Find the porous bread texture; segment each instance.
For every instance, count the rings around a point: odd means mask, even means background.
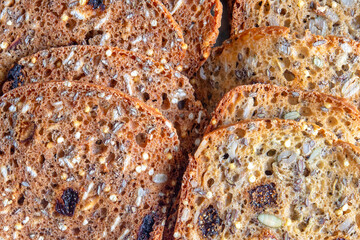
[[[178,23],[183,31],[184,40],[188,47],[182,62],[183,69],[183,73],[189,77],[193,76],[197,71],[200,66],[204,63],[210,54],[211,48],[214,45],[219,34],[219,27],[221,26],[222,6],[220,0],[162,0],[163,4],[167,7],[174,18]]]
[[[359,43],[345,38],[316,36],[308,32],[305,36],[301,37],[289,32],[289,28],[281,27],[265,27],[247,30],[233,37],[226,43],[214,50],[208,60],[199,70],[195,78],[191,81],[195,86],[196,94],[208,110],[212,111],[225,93],[237,86],[257,82],[266,83],[304,90],[312,90],[336,96],[345,98],[353,102],[359,109],[360,85],[360,66],[359,62],[360,50]]]
[[[360,114],[356,108],[343,99],[320,93],[304,91],[267,84],[257,84],[253,85],[245,85],[234,88],[224,96],[213,113],[210,123],[204,133],[209,133],[217,128],[224,126],[233,124],[242,120],[251,119],[275,118],[308,122],[324,128],[334,133],[339,139],[356,145],[360,145]]]
[[[291,0],[283,1],[276,0],[274,1],[254,1],[234,0],[232,27],[232,32],[235,34],[247,29],[255,27],[276,26],[285,26],[300,34],[304,34],[306,30],[310,30],[313,34],[326,36],[327,35],[342,36],[351,38],[355,40],[360,40],[360,4],[358,1],[350,0],[324,1]]]
[[[304,123],[300,123],[290,120],[259,120],[257,121],[246,121],[224,128],[219,129],[205,136],[189,166],[183,180],[182,193],[176,229],[174,236],[179,239],[323,239],[344,239],[351,240],[359,239],[360,195],[358,190],[360,177],[359,164],[360,149],[348,143],[335,140],[335,136],[323,129]]]
[[[160,239],[169,203],[178,174],[179,164],[179,143],[176,132],[171,123],[151,108],[139,101],[119,91],[90,84],[70,82],[46,82],[17,88],[7,93],[0,98],[2,124],[0,126],[1,138],[0,151],[1,207],[0,238],[35,239],[59,239],[63,238],[102,239]]]
[[[20,66],[17,74],[18,78],[5,83],[3,89],[4,93],[15,87],[22,85],[27,85],[36,82],[40,82],[56,80],[67,80],[81,82],[87,82],[118,89],[143,101],[150,106],[158,109],[166,118],[172,122],[175,127],[180,138],[182,148],[186,155],[193,152],[195,148],[195,142],[199,144],[205,125],[209,121],[207,115],[200,102],[195,100],[194,91],[188,79],[168,66],[159,63],[142,55],[112,47],[96,46],[70,46],[44,50],[32,55],[22,58],[15,67]]]
[[[114,46],[144,54],[164,63],[177,67],[185,55],[186,47],[180,27],[162,3],[157,0],[118,0],[114,1],[106,0],[97,1],[83,0],[78,1],[60,0],[56,1],[50,0],[21,0],[17,1],[7,1],[0,6],[0,27],[2,31],[0,38],[0,84],[5,80],[7,71],[21,58],[48,48],[78,44],[83,45],[97,45]]]

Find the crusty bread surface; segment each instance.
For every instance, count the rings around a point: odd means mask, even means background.
[[[58,80],[94,83],[95,84],[114,88],[126,93],[143,101],[150,106],[159,110],[167,119],[171,121],[177,130],[185,154],[193,152],[195,148],[195,142],[198,144],[203,133],[203,130],[208,120],[207,115],[200,102],[195,100],[194,91],[188,79],[178,72],[167,66],[142,55],[112,47],[96,46],[70,46],[44,50],[32,55],[20,59],[17,65],[11,70],[17,77],[5,83],[3,88],[3,92],[7,92],[13,88],[38,82]]]
[[[205,136],[201,144],[190,163],[184,178],[176,230],[174,236],[179,239],[282,239],[324,239],[328,240],[341,239],[354,240],[359,238],[359,203],[360,199],[359,186],[360,173],[359,168],[360,149],[348,143],[337,140],[333,134],[321,128],[316,129],[307,123],[300,123],[290,120],[260,120],[256,121],[246,121],[217,130]]]
[[[297,90],[266,84],[255,84],[253,85],[245,85],[237,87],[227,93],[219,103],[212,115],[210,123],[205,132],[209,133],[217,128],[232,124],[246,119],[275,118],[302,121],[312,123],[333,132],[339,139],[356,145],[360,145],[360,113],[354,106],[343,99],[320,93]]]
[[[179,143],[176,132],[171,123],[154,110],[134,98],[112,89],[89,84],[69,82],[39,83],[17,88],[0,97],[1,114],[0,164],[1,174],[0,239],[161,239],[164,222],[179,170]]]
[[[0,35],[0,84],[5,80],[7,71],[21,58],[45,49],[52,47],[65,46],[77,44],[84,45],[99,45],[114,46],[144,54],[164,63],[181,68],[180,63],[184,56],[187,47],[183,39],[182,31],[165,6],[157,0],[135,0],[131,1],[123,0],[112,1],[108,0],[84,0],[78,1],[60,0],[56,1],[50,0],[39,1],[31,0],[20,0],[18,1],[7,1],[0,5],[0,24],[2,31]]]
[[[302,37],[290,32],[288,28],[282,27],[264,27],[250,29],[234,36],[226,43],[214,50],[209,58],[199,70],[196,77],[192,79],[198,97],[209,111],[213,110],[224,94],[236,86],[258,82],[267,83],[305,90],[311,90],[345,98],[354,103],[359,108],[360,86],[360,75],[359,66],[360,46],[358,42],[344,38],[316,36],[309,33]]]

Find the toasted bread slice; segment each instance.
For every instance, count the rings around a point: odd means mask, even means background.
[[[200,102],[195,100],[194,91],[188,79],[176,71],[142,55],[112,47],[94,46],[71,46],[45,50],[21,59],[15,67],[9,71],[16,72],[17,77],[4,84],[3,92],[6,92],[13,88],[23,85],[27,85],[36,82],[40,82],[58,80],[67,80],[95,84],[115,88],[120,90],[143,101],[150,106],[158,109],[167,119],[171,121],[176,128],[181,141],[182,149],[187,153],[193,152],[195,148],[195,142],[199,143],[206,123],[208,121],[207,116]]]
[[[260,82],[306,90],[312,90],[345,98],[354,103],[359,109],[360,85],[360,62],[360,43],[345,38],[316,36],[309,33],[302,37],[290,32],[288,28],[282,27],[265,27],[247,30],[235,36],[222,46],[214,50],[212,54],[206,62],[200,69],[196,76],[192,81],[195,85],[197,95],[211,112],[213,110],[224,94],[236,86]]]
[[[2,136],[0,145],[1,191],[1,205],[0,238],[35,239],[96,239],[100,238],[105,239],[161,239],[163,225],[179,172],[180,157],[179,144],[176,132],[171,123],[154,110],[138,100],[116,90],[89,84],[70,82],[46,82],[17,88],[0,97],[1,117],[0,131]]]
[[[67,46],[76,44],[87,45],[99,45],[114,46],[148,55],[159,61],[178,67],[185,54],[186,45],[183,39],[182,30],[162,3],[157,0],[135,0],[131,1],[123,0],[112,1],[108,0],[86,0],[76,1],[60,0],[56,1],[50,0],[37,1],[29,0],[20,0],[18,1],[7,1],[0,5],[0,27],[2,32],[0,36],[0,84],[5,80],[7,71],[21,58],[51,47]]]
[[[222,5],[220,0],[161,0],[167,7],[174,18],[178,23],[183,31],[184,36],[184,40],[188,47],[184,58],[182,62],[183,70],[184,74],[190,77],[196,73],[198,69],[206,60],[210,56],[211,47],[214,45],[219,34],[219,28],[221,24],[222,10]]]
[[[237,33],[246,29],[255,27],[276,26],[283,26],[291,28],[295,33],[304,34],[306,30],[310,30],[313,34],[326,36],[325,35],[343,36],[358,40],[360,39],[360,20],[359,16],[360,2],[351,0],[345,0],[326,2],[317,0],[313,1],[293,0],[281,1],[277,0],[273,1],[254,1],[234,0],[233,12],[232,29],[233,33]]]
[[[360,149],[351,144],[340,141],[331,133],[315,126],[290,120],[259,120],[257,121],[247,121],[216,130],[205,136],[189,166],[183,180],[182,193],[175,235],[179,239],[314,239],[341,239],[354,240],[360,238],[360,231],[358,226],[360,194],[358,190],[360,175],[359,163]]]
[[[247,119],[271,118],[287,119],[312,123],[333,132],[339,139],[356,145],[360,145],[360,113],[354,106],[343,99],[315,92],[310,92],[292,89],[266,84],[257,84],[253,85],[245,85],[237,87],[227,93],[218,105],[212,116],[210,123],[206,131],[206,134],[220,127],[232,124]]]

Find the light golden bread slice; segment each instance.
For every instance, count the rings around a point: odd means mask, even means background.
[[[252,85],[245,85],[237,87],[226,94],[220,102],[215,110],[212,114],[212,118],[209,125],[206,130],[206,134],[220,127],[233,124],[246,119],[273,118],[285,119],[308,122],[324,128],[334,133],[339,139],[356,145],[360,145],[360,114],[356,108],[343,99],[320,93],[304,91],[266,84],[256,84]]]
[[[316,0],[312,1],[304,0],[292,0],[282,1],[278,0],[270,1],[254,1],[234,0],[233,11],[232,32],[237,33],[246,29],[255,27],[276,26],[283,26],[291,28],[295,32],[303,34],[308,30],[317,35],[326,35],[343,36],[358,40],[360,39],[360,19],[359,15],[360,3],[354,0],[324,1]]]
[[[221,20],[223,8],[220,0],[162,0],[165,6],[167,7],[174,18],[178,23],[183,31],[184,40],[188,47],[182,62],[183,72],[186,76],[191,77],[206,60],[210,54],[211,48],[214,45],[219,34],[219,28],[221,24]]]
[[[180,63],[184,56],[187,47],[184,41],[181,29],[164,5],[158,0],[118,0],[114,1],[108,0],[83,0],[79,1],[59,0],[45,0],[41,1],[29,0],[10,1],[3,2],[0,6],[0,84],[4,81],[8,70],[21,58],[51,47],[74,45],[100,45],[120,47],[124,49],[145,54],[159,61],[181,68]]]
[[[360,238],[359,220],[360,212],[360,194],[359,190],[360,180],[359,158],[360,150],[353,145],[337,140],[333,134],[323,129],[290,120],[260,120],[256,121],[245,121],[225,128],[221,128],[205,136],[189,166],[183,180],[182,193],[175,235],[176,239],[235,239],[277,240],[288,239],[319,239],[334,240],[339,239],[354,240]]]
[[[359,108],[360,87],[359,83],[360,69],[359,59],[360,53],[359,43],[345,38],[316,36],[309,33],[302,37],[297,36],[284,27],[265,27],[247,30],[235,36],[222,46],[214,50],[206,63],[202,66],[193,80],[199,99],[205,104],[207,109],[212,111],[225,93],[237,86],[257,82],[269,83],[304,90],[311,90],[346,98]]]
[[[10,71],[14,77],[4,84],[3,92],[6,92],[13,88],[23,85],[27,85],[36,82],[42,82],[56,80],[67,80],[86,83],[92,83],[117,89],[141,100],[150,106],[158,109],[167,119],[171,121],[177,130],[181,143],[182,148],[186,154],[194,151],[195,147],[195,142],[199,143],[206,123],[208,121],[206,112],[203,108],[200,102],[195,100],[194,91],[188,79],[168,66],[162,64],[142,55],[112,47],[96,46],[68,46],[70,47],[51,48],[23,58]]]
[[[7,93],[0,98],[1,115],[0,164],[1,175],[0,238],[7,239],[161,239],[164,224],[179,172],[180,158],[179,143],[176,132],[171,123],[160,114],[140,101],[116,90],[90,84],[71,82],[46,82],[17,88]]]

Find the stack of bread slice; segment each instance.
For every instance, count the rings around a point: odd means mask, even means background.
[[[192,76],[209,56],[211,48],[218,36],[222,10],[221,0],[182,0],[178,1],[162,0],[59,0],[7,0],[0,3],[0,79],[1,137],[0,155],[1,203],[0,239],[170,239],[166,234],[173,235],[167,227],[167,219],[180,185],[180,181],[188,162],[188,155],[199,145],[208,120],[208,115],[201,102],[195,99],[194,90],[187,76]]]
[[[190,82],[194,85],[196,94],[212,117],[205,131],[205,136],[190,161],[183,179],[174,237],[178,239],[235,239],[278,240],[301,239],[351,240],[360,239],[360,150],[359,145],[360,109],[360,54],[357,3],[353,1],[252,1],[234,0],[232,7],[232,36],[219,47],[213,49],[209,57]]]

